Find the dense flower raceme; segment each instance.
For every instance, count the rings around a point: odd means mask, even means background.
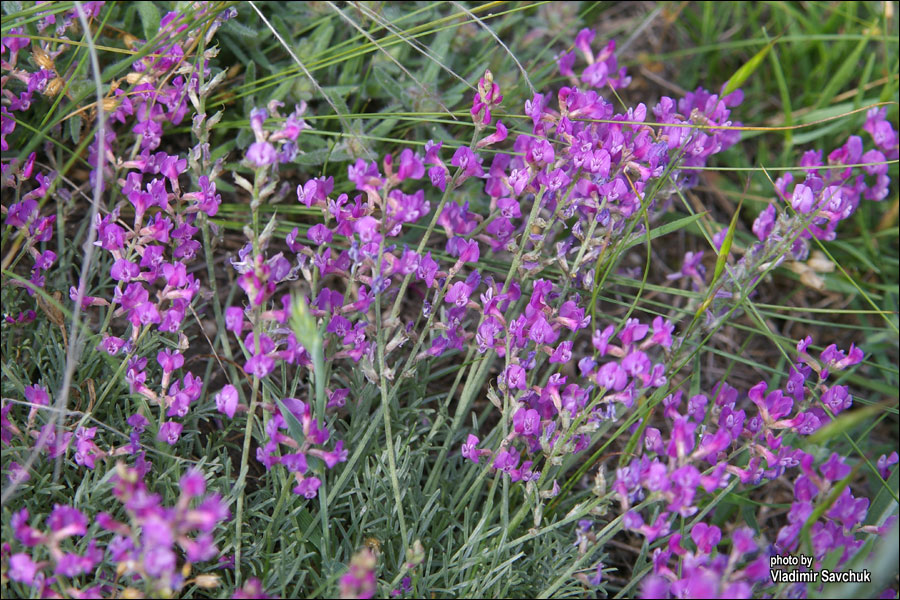
[[[373,300],[379,295],[392,299],[400,281],[411,281],[413,292],[423,298],[423,316],[436,332],[429,340],[413,331],[414,323],[387,323],[395,332],[386,348],[387,355],[413,337],[414,360],[427,359],[472,344],[480,351],[516,352],[510,370],[525,372],[539,353],[553,364],[570,362],[574,341],[560,339],[562,329],[572,333],[589,325],[577,297],[562,298],[549,281],[538,281],[525,313],[508,319],[507,311],[523,294],[517,284],[504,285],[465,266],[479,261],[483,243],[496,252],[526,248],[522,267],[532,274],[553,263],[569,268],[569,255],[579,254],[571,271],[587,286],[592,272],[577,267],[598,256],[636,213],[651,182],[664,176],[666,166],[686,159],[694,165],[735,141],[734,134],[713,130],[694,136],[691,124],[728,123],[728,107],[739,99],[733,94],[725,103],[699,90],[681,103],[696,121],[677,116],[674,102],[663,102],[657,111],[667,124],[665,132],[644,124],[645,107],[614,116],[612,105],[595,91],[564,88],[559,95],[559,111],[553,111],[540,93],[525,106],[534,121],[532,135],[519,135],[512,154],[497,152],[487,173],[481,157],[469,147],[457,148],[447,166],[441,155],[441,144],[427,143],[424,156],[407,149],[378,163],[358,159],[347,171],[359,194],[333,196],[333,178],[313,179],[297,187],[298,202],[320,211],[326,222],[309,227],[304,240],[298,228],[288,234],[286,245],[299,258],[296,264],[281,254],[266,255],[270,237],[264,231],[232,260],[248,304],[226,310],[227,326],[240,340],[249,326],[243,345],[247,354],[246,371],[260,378],[272,374],[278,360],[311,367],[310,353],[286,326],[290,299],[273,302],[278,284],[301,274],[309,281],[314,268],[322,279],[343,279],[345,292],[324,284],[306,301],[311,314],[325,325],[327,359],[350,359],[375,381]],[[620,367],[584,365],[586,378],[603,380],[582,388],[557,374],[530,403],[548,419],[560,412],[565,401],[570,419],[585,405],[592,385],[608,385],[613,392],[598,411],[610,416],[613,401],[631,402],[637,389],[664,381],[661,364],[654,365],[633,340],[628,327]],[[437,224],[445,233],[448,262],[443,267],[431,251],[420,252],[390,241],[432,210],[421,182],[427,173],[431,185],[446,193],[470,178],[484,179],[492,213],[486,219],[467,204],[441,201]],[[261,177],[254,189],[274,189],[278,151],[268,141],[284,135],[266,133],[266,111],[254,110],[250,120],[256,137],[245,157]],[[476,90],[472,111],[479,129],[492,125],[491,109],[503,99],[498,86],[487,72]],[[476,149],[503,141],[507,128],[497,122],[496,131],[476,143]],[[522,205],[538,204],[531,233],[522,233],[527,225]],[[260,458],[270,467],[278,441],[272,434]],[[659,336],[670,341],[671,325],[658,321]],[[474,334],[467,330],[476,311],[484,315]],[[516,469],[511,457],[502,461],[508,471]],[[334,244],[337,235],[349,240],[349,246]],[[306,464],[290,469],[302,477]],[[224,395],[220,407],[234,406]],[[679,181],[677,170],[669,172],[670,180]],[[249,192],[255,187],[237,180]],[[571,229],[566,221],[578,217]]]
[[[653,573],[643,584],[645,597],[746,597],[772,584],[769,569],[769,554],[797,553],[802,527],[809,526],[816,569],[835,550],[842,549],[837,566],[844,564],[864,543],[857,533],[883,533],[891,527],[891,521],[878,526],[864,526],[869,500],[854,497],[848,486],[819,520],[807,523],[817,503],[825,502],[831,489],[851,473],[851,467],[835,452],[824,460],[787,444],[788,434],[809,435],[852,405],[852,398],[844,385],[827,386],[829,374],[859,363],[864,355],[854,346],[846,353],[830,345],[817,360],[808,353],[809,338],[798,344],[799,359],[783,389],[768,390],[764,381],[749,390],[747,400],[741,401],[737,390],[723,383],[714,392],[712,401],[705,395],[696,395],[685,402],[680,390],[661,401],[667,429],[647,428],[643,435],[643,454],[618,470],[613,488],[619,498],[626,528],[644,535],[650,543],[670,535],[654,552]],[[746,526],[727,533],[715,525],[699,521],[690,530],[691,545],[677,530],[675,518],[688,518],[698,512],[702,497],[735,483],[754,485],[781,477],[800,467],[794,479],[794,501],[786,524],[772,540],[765,541]],[[647,504],[661,502],[652,520],[633,507],[638,503]],[[716,554],[715,549],[728,537],[732,540],[731,554]],[[880,464],[888,468],[886,457]]]
[[[113,588],[105,583],[84,589],[65,587],[80,575],[92,572],[102,562],[113,565],[116,577],[127,576],[132,586],[142,581],[148,592],[168,597],[186,585],[191,565],[211,561],[218,556],[213,534],[218,526],[230,518],[229,511],[219,494],[207,494],[204,476],[199,470],[189,468],[180,479],[180,496],[175,506],[167,507],[161,503],[160,496],[149,491],[143,480],[150,467],[147,463],[133,469],[120,463],[113,478],[113,494],[122,506],[128,522],[119,521],[108,513],[98,513],[93,520],[98,527],[91,527],[88,516],[76,508],[57,504],[45,521],[45,529],[31,527],[29,509],[23,508],[14,515],[11,524],[16,540],[27,550],[13,553],[7,544],[3,549],[3,556],[9,567],[4,572],[11,580],[29,586],[42,597],[51,594],[58,584],[74,597],[98,597],[112,594]],[[203,587],[216,587],[218,579],[213,575],[200,575],[192,582]],[[74,536],[82,540],[92,536],[81,552],[70,552],[65,549],[78,543],[66,541]],[[109,581],[113,581],[114,573],[108,573]]]
[[[807,151],[800,162],[806,176],[802,183],[794,183],[794,176],[789,172],[776,180],[775,187],[779,198],[786,206],[780,209],[777,203],[771,204],[756,217],[751,229],[758,239],[733,266],[729,267],[714,291],[714,299],[705,315],[707,324],[716,323],[729,314],[734,302],[752,289],[767,271],[786,261],[807,261],[810,257],[809,239],[834,240],[838,223],[854,214],[861,201],[881,201],[886,197],[890,180],[887,174],[887,159],[897,156],[897,133],[886,119],[884,109],[870,109],[863,129],[870,133],[877,149],[865,151],[862,138],[851,135],[845,144],[828,154],[827,163],[822,162],[822,151]],[[688,279],[695,290],[706,289],[706,271],[702,261],[704,252],[687,252],[681,270],[668,279]],[[712,241],[720,248],[726,233],[724,228]]]
[[[254,381],[279,376],[279,362],[315,370],[318,351],[326,361],[348,361],[378,385],[408,376],[410,366],[457,350],[494,354],[505,362],[487,397],[503,412],[502,428],[482,437],[469,433],[460,455],[535,491],[543,471],[589,446],[600,423],[619,419],[667,383],[666,365],[673,352],[673,324],[661,316],[646,324],[632,318],[619,326],[591,323],[582,294],[593,287],[594,266],[631,235],[643,234],[643,210],[653,220],[666,209],[674,191],[694,183],[693,169],[738,141],[730,111],[742,101],[740,90],[723,97],[699,88],[678,101],[665,97],[649,110],[643,103],[618,113],[603,92],[627,87],[631,79],[617,63],[613,41],[595,52],[593,31],[583,29],[557,67],[570,84],[555,95],[537,93],[524,104],[531,132],[514,135],[511,151],[495,151],[488,165],[480,150],[507,140],[510,130],[493,116],[504,97],[489,71],[479,80],[471,107],[476,136],[451,152],[430,140],[421,154],[407,147],[376,162],[359,159],[348,167],[347,179],[356,191],[336,194],[334,177],[316,177],[296,187],[297,201],[321,215],[322,221],[286,236],[287,252],[271,250],[275,225],[246,227],[248,242],[231,261],[243,296],[223,312],[225,325],[243,351],[243,369]],[[184,586],[173,548],[178,544],[190,563],[215,557],[210,532],[228,513],[215,495],[190,510],[191,499],[204,493],[203,477],[192,471],[182,479],[182,501],[166,509],[141,481],[149,468],[140,441],[151,420],[159,422],[155,440],[176,445],[191,407],[202,401],[203,381],[185,369],[185,319],[200,294],[200,281],[189,269],[202,247],[197,234],[222,201],[213,181],[222,174],[222,163],[212,163],[204,134],[221,116],[193,115],[192,130],[200,142],[183,157],[158,150],[167,127],[182,122],[219,81],[207,66],[214,49],[197,61],[182,61],[194,35],[174,12],[160,23],[170,38],[134,64],[134,76],[112,92],[107,138],[90,146],[91,179],[103,155],[104,181],[126,200],[96,220],[97,245],[109,254],[115,289],[110,298],[83,297],[83,307],[109,306],[119,336],[105,332],[99,349],[124,359],[129,390],[160,409],[160,420],[133,413],[129,445],[105,449],[91,427],[59,432],[38,422],[39,407],[50,403],[46,387],[38,384],[25,388],[32,408],[23,424],[3,405],[3,443],[28,436],[41,439],[50,457],[61,456],[74,443],[74,461],[88,468],[111,456],[133,454],[136,468],[121,468],[115,488],[132,525],[101,515],[99,525],[115,534],[107,549],[126,572],[170,592]],[[794,475],[796,502],[773,543],[777,552],[795,552],[805,520],[851,468],[837,454],[826,459],[789,446],[787,434],[808,436],[853,404],[847,386],[827,384],[830,374],[861,362],[862,352],[828,347],[814,359],[805,339],[784,388],[769,391],[764,381],[743,396],[726,384],[686,400],[679,390],[661,400],[665,428],[644,427],[638,454],[619,468],[611,487],[620,504],[624,527],[659,543],[644,594],[746,596],[764,587],[770,542],[746,527],[729,532],[699,520],[682,538],[673,522],[696,514],[706,497],[736,481],[747,485]],[[851,214],[861,200],[883,200],[888,190],[885,160],[897,156],[897,135],[881,110],[869,113],[865,127],[878,149],[864,152],[857,136],[827,157],[843,169],[825,169],[820,154],[805,155],[803,184],[786,175],[777,184],[779,196],[794,209],[788,214],[769,206],[752,228],[761,240],[728,275],[719,295],[726,298],[789,250],[800,259],[807,238],[832,239],[837,223]],[[350,389],[327,387],[324,405],[295,398],[264,399],[265,436],[255,456],[268,470],[281,463],[295,478],[294,494],[315,498],[324,472],[348,460],[343,441],[333,441],[338,410],[350,399]],[[297,157],[305,104],[283,117],[275,100],[248,115],[253,138],[243,158],[255,181],[234,174],[235,183],[252,196],[252,211],[277,192],[280,165]],[[4,210],[5,224],[22,231],[24,252],[34,260],[29,288],[40,287],[56,256],[38,246],[52,235],[53,217],[39,214],[54,175],[37,174],[29,192],[34,154],[23,165],[3,164],[3,184],[22,192],[20,201]],[[26,515],[17,517],[16,536],[24,546],[47,546],[51,561],[5,549],[11,579],[42,589],[54,578],[92,570],[104,556],[92,543],[87,553],[66,560],[54,535],[29,528]],[[49,61],[35,74],[17,68],[17,55],[32,42],[15,30],[3,40],[3,65],[26,89],[18,95],[3,87],[2,145],[16,127],[11,112],[28,109],[35,93],[49,94],[58,75],[51,66],[55,48],[41,46]],[[843,547],[842,564],[858,546],[867,507],[846,488],[834,506],[810,527],[816,560]],[[370,597],[376,592],[376,557],[366,550],[357,554],[338,584],[345,597]],[[442,244],[411,248],[398,240],[433,213]],[[484,253],[512,253],[518,270],[501,279],[475,267]],[[228,419],[251,410],[231,383],[210,398]],[[303,338],[290,323],[300,309],[311,317],[324,339]],[[686,258],[682,272],[698,289],[706,285],[699,253]],[[313,286],[300,308],[284,288],[300,276]],[[175,347],[151,352],[142,341],[151,329],[166,335]],[[460,205],[453,192],[469,180],[485,194]],[[415,318],[396,310],[403,292],[422,306]],[[262,584],[251,579],[234,597],[263,597]],[[127,129],[138,136],[132,155],[122,159],[119,152]],[[380,321],[387,369],[375,369]],[[577,545],[591,540],[590,519],[579,524]],[[603,582],[602,562],[584,579],[592,586]],[[877,462],[883,476],[897,460],[896,453]],[[563,273],[559,284],[539,276],[553,267]],[[8,475],[14,481],[30,477],[18,464]],[[544,498],[560,493],[555,481],[540,492]],[[575,74],[580,56],[587,66]]]
[[[54,264],[57,258],[56,252],[48,249],[40,250],[41,244],[49,241],[53,238],[56,215],[41,216],[40,204],[47,194],[56,175],[52,172],[48,174],[33,171],[36,153],[32,152],[21,167],[15,160],[8,163],[0,163],[2,170],[0,177],[0,184],[4,190],[12,189],[21,200],[3,209],[5,215],[4,226],[14,228],[24,240],[19,257],[28,256],[32,263],[31,274],[27,281],[13,280],[13,285],[23,286],[31,296],[35,294],[35,288],[45,288],[46,274]],[[37,186],[27,191],[32,174]]]
[[[125,378],[132,391],[159,405],[167,417],[157,430],[157,439],[173,444],[179,439],[183,425],[175,420],[186,416],[191,405],[199,400],[203,382],[189,371],[179,377],[188,343],[183,331],[184,321],[201,283],[187,268],[202,246],[197,239],[198,215],[215,216],[221,199],[213,182],[222,170],[218,164],[198,178],[199,192],[182,191],[181,182],[189,164],[209,155],[208,145],[197,145],[186,158],[157,151],[164,125],[179,124],[188,112],[188,98],[208,94],[216,82],[204,66],[204,76],[208,83],[200,90],[198,74],[189,63],[182,66],[183,48],[194,43],[190,34],[180,42],[172,42],[135,62],[130,91],[119,85],[107,108],[109,124],[104,145],[104,181],[114,181],[118,173],[118,189],[128,202],[127,209],[120,204],[96,220],[97,246],[111,254],[112,264],[108,274],[116,285],[111,298],[84,296],[81,307],[104,306],[131,324],[120,338],[105,332],[99,348],[111,355],[126,354],[128,363]],[[39,185],[6,211],[5,225],[17,227],[27,236],[23,251],[35,259],[30,285],[43,288],[45,272],[57,258],[52,250],[38,251],[35,244],[51,239],[55,216],[40,217],[39,206],[54,178],[40,173],[35,176]],[[101,451],[92,440],[96,428],[77,430],[76,462],[94,469],[95,460],[123,450]],[[140,339],[151,328],[177,337],[177,347],[141,356]],[[33,172],[34,152],[22,167],[4,163],[3,184],[21,189]],[[131,159],[116,158],[117,129],[137,132],[140,143]],[[51,456],[64,452],[72,433],[64,433],[61,440],[47,427],[38,434]],[[164,16],[160,27],[175,34],[186,28],[177,12]],[[15,50],[24,47],[15,39],[4,41],[4,49],[12,53],[4,68],[15,67]],[[99,144],[91,144],[89,163],[96,168]],[[56,27],[65,29],[76,16],[71,12]],[[89,14],[94,16],[102,3],[90,3]],[[26,111],[30,104],[20,98],[17,108]],[[161,371],[155,376],[147,364],[158,364]],[[205,120],[204,114],[194,117],[195,128]],[[41,21],[41,28],[53,23],[51,16]],[[77,288],[70,288],[71,300],[77,300]],[[176,66],[184,74],[168,77]],[[219,19],[210,27],[209,36],[216,30]],[[39,51],[46,55],[52,50],[45,48]],[[92,182],[98,170],[91,170]],[[207,60],[216,54],[210,50]]]
[[[56,68],[55,59],[67,49],[67,44],[48,41],[52,37],[67,39],[68,30],[78,19],[77,8],[72,9],[54,14],[49,10],[35,25],[38,33],[48,37],[38,42],[27,36],[24,27],[14,27],[0,39],[0,69],[4,71],[2,91],[3,105],[0,111],[0,150],[10,150],[6,137],[16,129],[16,123],[14,113],[28,111],[35,100],[36,94],[52,98],[62,91],[65,81]],[[105,2],[84,2],[81,7],[86,18],[96,17]],[[30,56],[35,70],[29,71],[28,66],[20,63],[21,56]],[[23,86],[7,85],[8,82],[19,82]],[[23,87],[22,91],[15,92]]]
[[[641,123],[647,113],[644,107],[614,116],[612,105],[594,91],[565,88],[560,92],[558,113],[540,93],[525,106],[534,121],[533,135],[519,135],[512,154],[498,152],[487,171],[480,156],[468,147],[457,148],[449,163],[457,171],[453,175],[441,155],[441,144],[427,143],[424,157],[408,149],[384,159],[382,166],[360,159],[347,170],[359,194],[332,196],[333,178],[318,178],[297,187],[298,200],[307,207],[320,209],[326,222],[309,228],[304,238],[296,228],[286,239],[289,249],[298,255],[301,273],[307,278],[314,267],[322,277],[335,275],[349,282],[344,294],[325,285],[307,300],[315,317],[325,319],[328,333],[338,342],[334,358],[348,358],[370,364],[373,350],[370,311],[375,295],[396,292],[398,281],[415,281],[414,290],[423,300],[425,318],[434,310],[446,313],[434,322],[440,333],[425,348],[428,356],[438,356],[449,348],[461,349],[472,336],[460,327],[470,305],[485,290],[488,306],[505,307],[521,293],[514,285],[507,289],[474,271],[461,278],[465,265],[477,261],[484,245],[497,252],[517,249],[527,221],[523,206],[538,204],[532,227],[523,240],[525,272],[534,273],[553,263],[576,272],[579,283],[590,284],[591,270],[577,268],[596,258],[610,244],[610,238],[625,231],[627,219],[637,212],[650,181],[662,177],[666,167],[690,156],[695,163],[733,142],[734,136],[712,130],[702,136],[721,136],[699,151],[688,121],[675,114],[675,102],[662,102],[657,111],[667,119],[667,133]],[[470,178],[483,178],[490,203],[490,216],[479,215],[468,203],[442,202],[437,223],[446,235],[445,253],[451,258],[443,268],[431,250],[423,253],[391,242],[406,226],[423,218],[432,207],[418,181],[427,173],[432,185],[445,192]],[[294,274],[292,264],[282,256],[251,256],[252,244],[248,244],[234,263],[251,304],[259,307],[271,297],[278,282]],[[700,121],[729,123],[727,104],[702,91],[685,99],[684,110],[700,115],[699,103],[710,110]],[[483,127],[491,123],[489,110],[502,96],[489,74],[479,83],[472,112]],[[493,317],[483,324],[477,339],[480,346],[501,345],[488,340],[498,320]],[[476,144],[500,142],[506,129],[498,122],[496,132]],[[350,246],[336,252],[332,243],[338,235],[348,240]],[[259,167],[258,152],[251,147],[247,160]],[[273,363],[261,358],[259,372],[265,374]],[[397,345],[412,334],[401,326]],[[568,256],[577,254],[582,257],[572,270]],[[296,343],[288,334],[283,342],[291,349]],[[570,228],[565,220],[578,217]],[[668,176],[678,182],[677,170]],[[277,309],[263,314],[278,316]]]
[[[616,336],[614,326],[594,330],[592,338],[593,354],[578,361],[579,377],[572,381],[557,370],[555,364],[564,365],[572,360],[572,340],[553,343],[567,333],[586,326],[590,319],[572,300],[563,303],[557,314],[545,303],[553,298],[552,287],[548,281],[538,280],[528,305],[522,315],[510,323],[502,348],[515,352],[497,381],[498,388],[513,402],[510,432],[495,451],[478,448],[479,439],[471,433],[462,448],[462,456],[477,463],[484,456],[491,456],[491,466],[508,474],[513,481],[535,481],[541,476],[532,468],[542,453],[552,458],[579,452],[590,446],[590,433],[603,421],[615,419],[632,406],[637,398],[666,383],[663,363],[653,361],[651,349],[657,347],[664,351],[672,345],[672,325],[660,317],[655,320],[652,328],[632,318]],[[527,380],[534,377],[538,353],[548,354],[550,370],[545,385],[528,385]]]

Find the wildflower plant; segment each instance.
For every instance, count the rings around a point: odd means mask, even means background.
[[[858,81],[848,58],[805,109],[792,111],[784,51],[802,63],[809,53],[765,39],[750,59],[659,87],[665,60],[638,57],[642,29],[676,21],[669,6],[631,14],[637,32],[603,29],[593,7],[575,15],[569,3],[509,5],[500,15],[457,2],[414,9],[400,4],[50,2],[5,4],[2,44],[3,376],[3,596],[457,597],[556,596],[732,597],[896,594],[897,414],[896,79],[872,80],[874,65],[897,62],[891,10],[840,4],[860,31],[855,61],[871,39],[883,41]],[[780,127],[763,126],[762,106],[781,97]],[[869,573],[840,581],[797,577],[797,573]],[[766,15],[773,27],[810,27],[810,21]],[[713,7],[685,12],[711,28]],[[753,136],[777,136],[751,156]],[[800,568],[773,567],[795,557]]]

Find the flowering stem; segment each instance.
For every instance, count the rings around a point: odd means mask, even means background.
[[[257,405],[260,383],[259,376],[253,375],[251,397],[245,428],[239,475],[234,489],[237,493],[235,555],[236,585],[241,585],[241,563],[243,511],[245,483],[247,473],[253,422]],[[254,257],[258,257],[261,251],[259,241],[259,207],[261,202],[259,192],[267,170],[263,167],[255,168],[251,204],[253,231],[253,251]],[[260,334],[258,330],[260,322],[261,307],[255,307],[254,330],[254,348],[250,351],[256,356],[260,351]]]
[[[142,339],[149,332],[150,328],[146,327],[140,332],[131,352],[124,357],[113,377],[110,378],[101,392],[97,397],[94,410],[96,411],[112,388],[114,386],[120,382],[120,377],[127,367],[129,361],[136,353]]]
[[[487,372],[494,356],[493,350],[489,350],[480,364],[473,364],[470,368],[470,374],[463,389],[451,427],[450,431],[445,439],[434,467],[425,486],[425,495],[431,494],[433,491],[455,435],[462,423],[464,417],[475,394],[475,390],[481,388],[475,383],[481,381]],[[512,262],[502,289],[501,294],[505,294],[508,290],[521,261],[526,246],[528,242],[532,225],[539,212],[546,187],[542,186],[534,199],[531,211],[522,233],[522,240]],[[486,316],[482,314],[482,320]]]
[[[464,170],[460,167],[451,179],[447,184],[445,190],[430,222],[416,250],[417,254],[421,255],[426,246],[447,201],[452,193],[455,189],[455,183],[457,179]],[[404,277],[391,310],[389,320],[392,321],[399,315],[400,306],[413,274],[409,273]],[[479,131],[476,127],[469,148],[474,148],[477,142],[479,135]]]
[[[218,338],[221,340],[222,348],[229,362],[233,382],[238,380],[237,372],[232,363],[233,355],[228,338],[221,306],[218,296],[218,289],[212,257],[213,256],[211,240],[209,233],[209,227],[208,218],[205,214],[200,217],[201,229],[205,253],[204,251],[207,270],[208,280],[208,284],[212,293],[214,314],[217,326]]]
[[[246,423],[240,468],[238,479],[235,485],[235,490],[237,494],[237,500],[235,530],[235,578],[237,587],[241,585],[241,567],[243,510],[245,481],[248,470],[248,462],[253,420],[255,413],[260,382],[258,377],[254,376],[252,385],[251,400]]]
[[[384,337],[384,328],[382,324],[382,317],[381,300],[382,294],[379,290],[375,295],[375,308],[377,339],[378,357],[380,373],[379,384],[381,395],[382,414],[385,431],[389,468],[391,480],[400,526],[403,550],[406,551],[408,543],[407,529],[404,516],[402,500],[397,473],[393,441],[389,399],[384,353],[385,342]],[[378,267],[378,277],[381,273],[385,238],[386,234],[382,232],[379,248]],[[402,298],[402,288],[397,300]]]
[[[209,230],[209,218],[206,212],[200,211],[199,218],[204,249],[204,257],[207,270],[208,284],[211,290],[213,307],[217,328],[217,337],[221,342],[224,353],[229,362],[229,369],[232,381],[238,381],[237,371],[232,362],[233,356],[227,334],[221,303],[219,299],[217,282],[213,260],[214,255]],[[204,116],[199,128],[199,137],[198,142],[202,148],[209,142],[209,121],[205,118],[206,110],[206,94],[200,93],[198,97],[199,106],[197,111]],[[201,149],[198,164],[202,172],[208,168],[205,158],[205,151]],[[197,72],[201,89],[204,83],[204,73],[202,67]],[[205,43],[201,40],[201,57],[205,51]],[[206,173],[196,173],[198,180],[201,175]],[[211,351],[215,352],[214,346]]]

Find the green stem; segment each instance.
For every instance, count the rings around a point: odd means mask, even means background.
[[[258,377],[254,376],[253,380],[250,406],[245,427],[244,438],[239,475],[234,489],[237,496],[237,501],[235,527],[235,575],[236,587],[240,587],[242,576],[241,564],[242,544],[242,533],[245,483],[248,467],[253,420],[257,404],[257,397],[260,382]]]
[[[430,474],[425,487],[426,496],[432,493],[436,484],[456,433],[459,429],[473,399],[476,383],[481,381],[493,361],[494,351],[489,350],[480,364],[472,365],[469,376],[464,387],[461,398],[451,425],[451,429],[442,446],[434,468]],[[507,292],[520,263],[529,239],[529,233],[536,217],[539,212],[546,187],[542,186],[534,199],[531,211],[522,234],[522,240],[511,264],[501,292],[502,295]],[[486,316],[482,314],[479,326]],[[474,368],[474,376],[471,375]]]
[[[380,371],[379,384],[381,395],[382,414],[385,431],[390,477],[400,525],[403,549],[405,553],[408,546],[407,528],[404,515],[402,500],[397,472],[393,440],[387,379],[384,353],[385,347],[385,334],[382,322],[381,297],[381,292],[375,292],[375,308],[377,339],[378,358]],[[382,267],[385,234],[382,232],[377,265],[379,275]],[[402,296],[403,288],[397,298],[396,308]]]
[[[417,248],[416,253],[421,255],[426,246],[446,203],[450,196],[455,190],[455,184],[463,169],[457,169],[457,171],[447,184],[444,192],[432,218]],[[402,282],[390,313],[389,321],[393,321],[398,316],[402,300],[413,275],[411,272],[405,276]],[[470,143],[470,149],[474,148],[477,142],[480,131],[476,128]]]

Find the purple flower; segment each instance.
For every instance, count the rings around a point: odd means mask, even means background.
[[[813,191],[809,186],[802,184],[798,184],[795,188],[790,201],[792,207],[798,212],[802,214],[806,214],[812,210],[815,201],[815,197]]]
[[[127,423],[138,433],[143,432],[147,425],[149,425],[149,420],[140,413],[135,413],[127,419]]]
[[[674,329],[674,325],[669,320],[665,320],[661,317],[657,316],[653,322],[653,334],[651,340],[654,343],[662,345],[665,348],[670,348],[672,344],[672,337],[671,335]]]
[[[442,165],[429,167],[428,174],[429,178],[433,186],[444,192],[446,188],[446,181],[447,169]]]
[[[541,425],[540,415],[537,410],[520,407],[513,416],[513,424],[515,432],[522,435],[540,435]]]
[[[359,236],[361,241],[366,244],[373,242],[378,242],[381,238],[379,232],[380,224],[378,220],[370,216],[365,216],[354,222],[354,230]]]
[[[184,363],[184,358],[181,353],[167,349],[166,349],[159,352],[157,356],[157,361],[160,365],[165,373],[170,373],[182,367]]]
[[[478,262],[480,255],[480,250],[477,241],[473,240],[462,240],[457,246],[459,253],[459,262],[464,263],[473,263]]]
[[[293,489],[294,493],[303,496],[308,499],[316,498],[318,490],[321,485],[321,481],[318,477],[303,478]]]
[[[876,462],[876,466],[883,479],[887,479],[890,475],[890,466],[896,464],[900,461],[900,457],[896,451],[894,451],[889,456],[881,455]]]
[[[188,498],[192,498],[200,496],[204,494],[206,490],[206,483],[203,475],[197,468],[191,468],[183,475],[179,483],[180,488],[183,495]]]
[[[240,336],[243,330],[244,321],[243,318],[243,309],[239,307],[228,307],[225,311],[224,319],[225,318],[226,329],[233,332],[236,336]]]
[[[495,457],[493,468],[510,473],[518,466],[520,458],[518,450],[514,448],[507,450],[501,450]]]
[[[420,156],[416,154],[410,149],[406,148],[401,153],[399,159],[399,166],[397,176],[400,181],[410,178],[415,179],[421,179],[425,173],[424,165]]]
[[[607,352],[609,341],[615,331],[615,327],[613,325],[609,325],[604,330],[596,329],[592,337],[592,343],[594,347],[598,352],[603,357]]]
[[[482,167],[482,159],[466,146],[461,146],[455,152],[451,160],[451,165],[458,167],[463,171],[459,181],[460,183],[470,177],[482,177],[484,174]]]
[[[356,184],[356,189],[362,191],[367,188],[378,189],[384,184],[375,162],[367,163],[362,159],[358,159],[354,164],[348,166],[348,179]]]
[[[110,271],[110,276],[117,281],[122,281],[126,283],[138,277],[140,273],[140,269],[139,266],[123,258],[115,261]]]
[[[322,224],[317,224],[309,229],[307,233],[307,237],[313,244],[321,245],[332,242],[333,237],[332,231],[329,228]]]
[[[421,258],[416,274],[417,278],[425,281],[427,287],[431,288],[434,282],[434,279],[438,271],[438,263],[432,258],[430,250],[425,256]]]
[[[173,446],[179,439],[183,428],[183,424],[172,421],[167,421],[160,426],[156,439],[159,441],[163,441]]]
[[[277,159],[277,153],[275,149],[269,142],[257,142],[252,143],[247,151],[246,156],[247,160],[255,167],[259,168],[268,166],[274,164]]]
[[[774,228],[777,212],[774,205],[770,203],[759,215],[752,225],[752,230],[759,240],[763,242],[770,236]]]
[[[828,370],[842,370],[850,366],[860,363],[864,357],[863,351],[852,344],[846,357],[843,351],[837,349],[836,345],[830,344],[822,353],[820,357]]]
[[[504,141],[508,135],[508,131],[506,127],[499,119],[496,126],[496,131],[492,134],[478,141],[476,145],[477,148],[482,148]]]
[[[445,299],[446,302],[454,304],[459,307],[465,307],[468,303],[471,290],[465,282],[461,281],[456,281],[447,293]]]
[[[705,554],[709,554],[714,549],[721,539],[721,530],[717,526],[699,522],[691,530],[691,538],[695,543],[699,551]]]
[[[247,580],[244,584],[242,588],[236,590],[231,598],[240,600],[261,599],[266,599],[272,597],[265,593],[262,583],[258,578],[253,577]]]
[[[598,385],[609,390],[620,391],[625,388],[627,381],[627,374],[623,368],[616,362],[610,362],[603,365],[597,373],[596,378]]]
[[[263,378],[273,371],[275,367],[275,360],[269,355],[260,353],[253,356],[245,363],[245,370],[256,377]]]
[[[636,319],[628,319],[626,325],[620,333],[619,338],[626,346],[635,342],[639,341],[645,337],[649,329],[649,326],[642,324]]]
[[[557,339],[558,335],[544,317],[543,313],[539,313],[537,319],[531,326],[528,336],[533,341],[538,344],[551,344]]]
[[[74,535],[84,536],[87,530],[88,520],[85,515],[75,508],[59,504],[55,504],[53,509],[47,520],[47,524],[55,536],[60,537],[66,537]]]
[[[513,364],[507,367],[505,375],[506,383],[508,387],[523,390],[527,389],[526,378],[526,371],[521,365]]]
[[[645,524],[641,514],[633,510],[628,510],[623,517],[623,525],[626,529],[633,530],[639,529]]]
[[[11,579],[28,585],[33,585],[35,581],[35,577],[38,571],[38,565],[32,561],[31,557],[24,553],[18,553],[11,556],[9,560],[9,569],[8,574]]]
[[[35,384],[34,385],[26,386],[24,390],[24,394],[27,401],[33,404],[41,405],[45,406],[49,404],[49,395],[45,387],[41,385]]]
[[[852,404],[852,398],[846,386],[838,385],[829,388],[822,396],[822,402],[826,404],[835,415],[849,408]]]
[[[125,344],[125,340],[109,335],[104,338],[97,346],[97,350],[102,350],[111,356],[116,356]]]
[[[559,363],[563,364],[568,362],[571,360],[572,354],[573,341],[569,340],[561,343],[559,345],[550,356],[549,363]]]
[[[473,434],[469,434],[465,443],[463,443],[461,451],[462,456],[478,464],[480,455],[477,446],[479,443],[479,438]]]
[[[851,473],[851,467],[845,464],[840,456],[836,453],[832,453],[828,460],[820,466],[820,470],[825,478],[831,481],[839,481]]]
[[[238,404],[238,391],[233,385],[227,384],[215,397],[216,407],[219,412],[226,414],[229,418],[233,418]]]

